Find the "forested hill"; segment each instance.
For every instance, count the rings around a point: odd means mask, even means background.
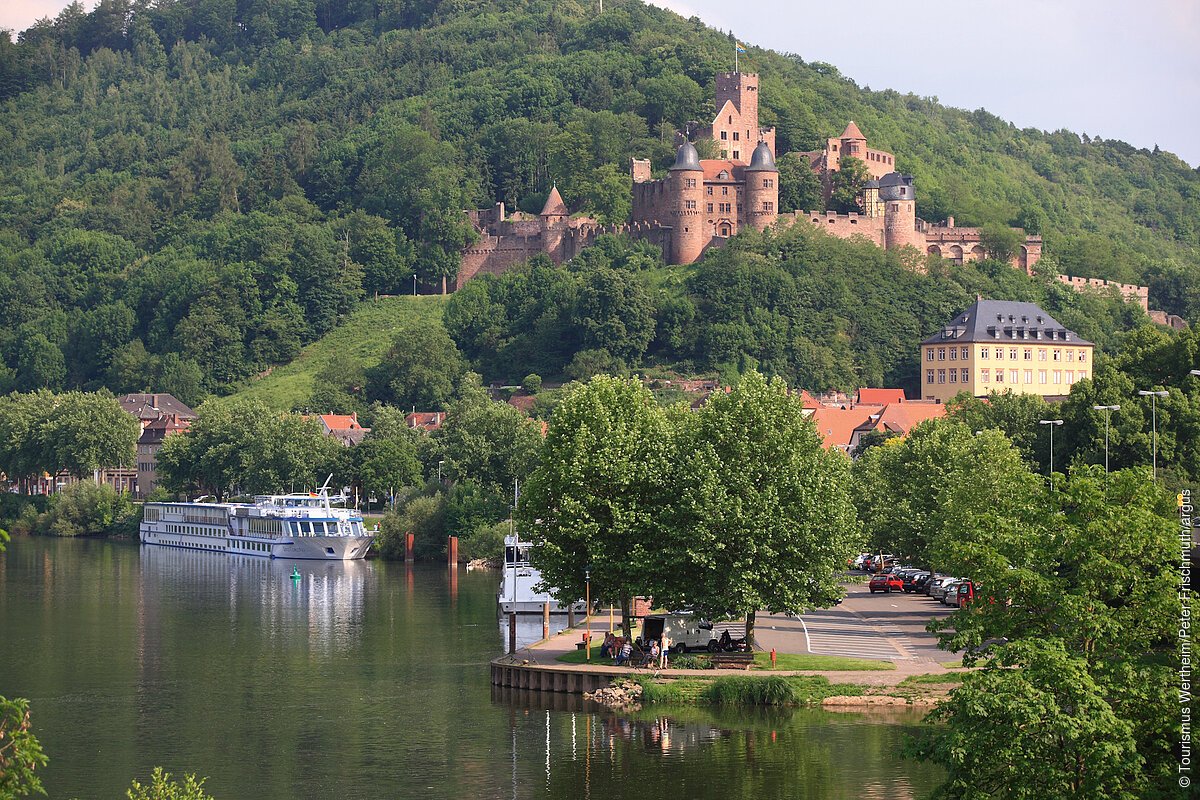
[[[456,252],[472,235],[459,210],[494,202],[536,207],[553,180],[573,207],[618,220],[628,212],[628,158],[649,155],[662,167],[670,157],[670,132],[688,120],[711,118],[713,75],[731,67],[728,36],[635,0],[607,0],[604,13],[575,0],[156,0],[102,0],[90,14],[77,4],[0,45],[0,389],[106,385],[117,391],[152,387],[192,398],[291,359],[303,344],[329,331],[366,295],[411,291],[414,272],[431,288],[457,269]],[[830,66],[751,47],[742,68],[760,72],[763,122],[777,126],[779,151],[812,149],[854,118],[874,145],[894,152],[900,169],[916,175],[920,215],[933,221],[952,214],[963,224],[1015,223],[1046,235],[1048,257],[1069,273],[1150,283],[1154,305],[1200,321],[1200,174],[1172,155],[1075,135],[1018,129],[989,114],[948,109],[927,98],[861,89]]]

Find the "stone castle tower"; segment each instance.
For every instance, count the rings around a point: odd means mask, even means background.
[[[893,172],[886,175],[879,180],[879,198],[884,207],[884,248],[891,249],[909,245],[924,250],[924,236],[918,234],[916,219],[915,197],[912,176]]]
[[[675,161],[669,170],[668,189],[670,196],[670,213],[673,220],[672,249],[669,259],[672,263],[691,263],[699,258],[711,238],[711,233],[706,231],[700,208],[703,197],[704,172],[696,148],[688,141],[678,148]]]
[[[775,222],[778,216],[778,171],[770,148],[764,140],[758,144],[753,152],[750,164],[744,171],[745,193],[745,208],[744,213],[746,224],[761,232]]]

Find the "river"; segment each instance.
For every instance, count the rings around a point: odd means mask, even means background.
[[[276,561],[101,541],[21,538],[0,559],[0,695],[30,698],[34,729],[52,761],[41,773],[50,798],[116,798],[154,766],[207,776],[206,789],[219,800],[238,798],[564,798],[889,798],[921,797],[937,782],[935,770],[897,757],[904,731],[920,719],[907,711],[887,716],[807,710],[773,711],[672,708],[616,716],[577,698],[493,690],[486,663],[503,649],[495,602],[496,574],[370,561],[339,564]]]

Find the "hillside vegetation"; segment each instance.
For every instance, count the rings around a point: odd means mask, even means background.
[[[233,388],[273,365],[285,364],[347,319],[367,295],[406,293],[415,273],[428,293],[457,271],[457,252],[474,236],[460,210],[495,201],[535,208],[554,180],[572,207],[615,221],[628,211],[628,157],[648,156],[659,169],[669,164],[671,132],[689,120],[710,118],[713,75],[729,68],[729,39],[702,24],[632,0],[609,0],[602,15],[576,0],[398,0],[386,4],[305,0],[282,3],[224,0],[103,0],[89,13],[78,3],[0,45],[0,307],[0,388],[99,388],[171,391],[188,400]],[[1018,224],[1046,236],[1047,269],[1151,284],[1153,305],[1200,321],[1200,175],[1173,155],[1069,133],[1020,130],[987,113],[944,108],[931,99],[859,87],[828,65],[752,48],[743,67],[761,74],[763,122],[777,126],[779,151],[812,149],[853,117],[876,146],[895,152],[899,169],[916,174],[919,214],[934,221],[952,213],[962,224]],[[829,361],[846,321],[810,313],[803,324],[817,361]],[[699,363],[730,363],[703,343],[682,358]],[[829,279],[856,285],[857,255]],[[776,345],[763,339],[740,346],[742,352],[768,351]],[[891,368],[857,365],[863,375],[888,375]],[[763,336],[758,322],[738,334]]]

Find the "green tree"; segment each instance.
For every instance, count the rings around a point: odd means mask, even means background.
[[[0,695],[0,800],[13,800],[33,794],[46,794],[39,777],[34,773],[37,769],[46,765],[49,760],[31,729],[28,700],[20,698],[9,700]],[[0,541],[0,553],[4,548]]]
[[[451,480],[474,480],[487,490],[503,494],[510,493],[515,480],[524,480],[537,465],[542,446],[539,426],[511,405],[485,400],[477,403],[460,403],[453,407],[437,434],[446,463],[443,476]]]
[[[400,331],[381,363],[367,371],[367,393],[373,399],[407,408],[426,410],[443,410],[454,396],[457,384],[466,371],[466,365],[454,343],[441,328],[432,326],[407,326]]]
[[[992,224],[984,226],[980,233],[980,243],[989,258],[1006,263],[1016,258],[1024,241],[1019,232],[1005,225]]]
[[[73,392],[59,396],[41,432],[41,440],[56,471],[62,469],[79,479],[100,468],[130,466],[134,461],[136,443],[141,431],[138,421],[123,410],[111,394],[89,394]]]
[[[841,596],[839,584],[847,559],[858,545],[858,525],[850,491],[850,462],[843,454],[826,449],[801,404],[779,378],[769,381],[751,370],[729,393],[714,393],[697,415],[684,417],[684,432],[678,439],[679,478],[669,546],[661,547],[657,555],[667,588],[665,599],[675,605],[690,605],[716,613],[734,612],[746,618],[746,640],[753,645],[756,610],[797,613],[811,608],[832,606]]]
[[[126,793],[127,800],[214,800],[202,789],[206,779],[198,779],[192,774],[185,774],[182,781],[173,780],[171,774],[163,771],[162,767],[155,767],[148,784],[142,785],[135,779]]]
[[[37,517],[36,527],[40,534],[69,537],[89,535],[106,535],[132,533],[140,519],[140,514],[127,495],[119,494],[108,484],[98,484],[90,480],[82,480],[64,488],[53,495],[47,511]]]
[[[812,212],[824,210],[824,197],[820,179],[811,167],[806,157],[799,153],[791,152],[783,155],[777,160],[779,196],[779,210],[784,213],[800,210]]]
[[[831,176],[831,192],[828,208],[840,213],[861,212],[860,198],[862,194],[863,186],[870,178],[870,174],[865,163],[855,157],[842,157],[839,162],[839,169]]]
[[[422,471],[413,437],[407,430],[397,434],[386,436],[371,435],[355,448],[353,454],[357,462],[357,472],[364,494],[394,498],[399,487],[416,486],[422,482]]]
[[[629,636],[631,599],[649,590],[660,550],[663,510],[668,507],[672,483],[671,423],[650,392],[636,381],[600,376],[569,389],[551,418],[541,463],[525,485],[518,511],[520,530],[535,543],[534,558],[546,585],[553,588],[559,600],[571,603],[584,595],[585,573],[590,570],[593,594],[618,603],[622,609],[625,635]]]
[[[540,376],[535,373],[531,373],[524,378],[521,385],[523,391],[529,394],[536,394],[541,391],[542,385],[542,380]]]

